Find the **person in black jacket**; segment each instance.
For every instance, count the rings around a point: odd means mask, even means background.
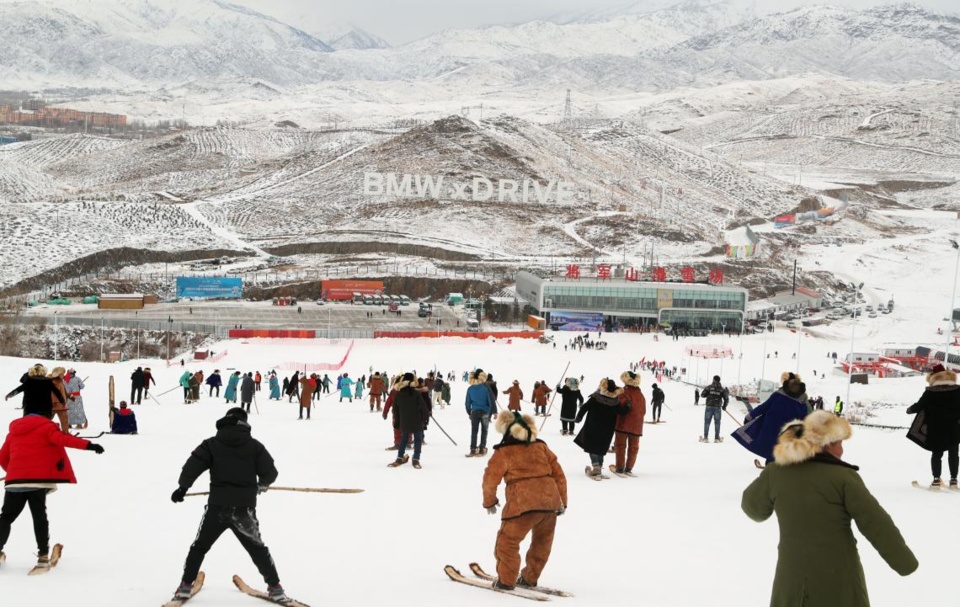
[[[606,477],[602,473],[603,460],[614,438],[617,416],[628,412],[631,406],[620,399],[623,391],[612,379],[604,378],[600,383],[597,391],[590,396],[577,415],[576,422],[580,422],[586,415],[586,421],[573,441],[590,456],[591,466],[586,466],[585,473],[596,480]]]
[[[397,457],[394,462],[388,463],[388,467],[397,467],[407,462],[409,456],[404,456],[411,433],[414,441],[413,468],[421,469],[420,461],[421,449],[423,443],[424,431],[430,418],[429,391],[422,392],[418,389],[419,383],[414,373],[405,373],[402,377],[394,386],[397,391],[392,404],[400,431],[400,436]]]
[[[272,457],[264,446],[251,436],[251,428],[247,421],[247,412],[234,406],[216,423],[217,434],[201,443],[192,453],[184,465],[179,478],[179,486],[170,497],[174,503],[182,502],[187,491],[202,473],[209,470],[210,488],[208,503],[197,535],[187,555],[181,583],[177,590],[176,598],[188,597],[206,554],[223,532],[230,529],[250,556],[267,584],[269,597],[276,602],[288,600],[281,585],[277,571],[269,550],[261,538],[256,511],[257,495],[267,490],[278,476]]]
[[[28,406],[50,405],[53,399],[59,402],[63,399],[61,394],[47,374],[47,370],[42,364],[37,363],[21,376],[19,386],[6,394],[5,401],[16,395],[22,393],[22,407],[25,411]]]
[[[582,406],[584,399],[579,387],[578,379],[571,377],[565,379],[563,386],[557,386],[556,392],[561,395],[561,411],[562,435],[574,435],[575,422],[579,406]]]
[[[141,405],[142,397],[145,386],[145,377],[142,367],[137,367],[135,371],[131,374],[131,388],[130,405]]]
[[[729,400],[729,394],[727,389],[720,384],[720,376],[715,375],[711,384],[702,390],[701,395],[705,401],[704,432],[699,442],[708,442],[708,435],[711,419],[714,424],[714,443],[720,443],[724,441],[720,435],[721,411],[726,410]]]
[[[653,423],[659,423],[662,407],[665,400],[665,395],[662,389],[661,390],[655,382],[652,386],[652,419]]]
[[[942,364],[938,364],[931,371],[927,378],[928,385],[918,401],[907,409],[907,414],[918,414],[906,437],[931,453],[931,469],[933,477],[931,488],[939,488],[942,484],[941,476],[943,453],[947,452],[950,477],[949,484],[951,488],[957,488],[960,465],[958,450],[960,443],[960,387],[956,382],[957,376],[955,372],[944,368]]]

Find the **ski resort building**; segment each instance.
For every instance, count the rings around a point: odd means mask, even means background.
[[[516,276],[516,292],[534,309],[533,313],[546,319],[550,328],[578,331],[654,325],[662,325],[702,330],[722,330],[739,332],[743,323],[748,301],[748,291],[740,287],[691,282],[666,282],[634,281],[616,278],[594,279],[543,278],[528,272],[519,272]]]

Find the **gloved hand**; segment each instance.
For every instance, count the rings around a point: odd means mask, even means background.
[[[183,502],[187,491],[187,487],[179,487],[172,493],[171,498],[172,502],[177,503]]]
[[[257,494],[262,494],[268,491],[269,487],[268,485],[258,485],[257,490]]]
[[[497,512],[498,506],[499,505],[495,503],[495,504],[491,506],[486,508],[486,511],[491,515],[495,515]]]
[[[103,454],[105,450],[101,445],[97,444],[91,442],[87,445],[86,450],[92,451],[98,454]]]

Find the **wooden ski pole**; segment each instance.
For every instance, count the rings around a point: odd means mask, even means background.
[[[547,413],[544,418],[542,422],[538,431],[542,431],[546,421],[549,416],[552,409],[552,405],[555,400],[557,393],[555,389],[548,407]],[[564,379],[568,370],[570,365],[570,361],[569,360],[560,378],[555,386],[560,384]]]
[[[316,488],[294,487],[277,487],[271,486],[267,491],[287,491],[296,492],[319,493],[329,493],[346,494],[361,493],[365,491],[364,489],[348,488]],[[209,495],[210,491],[194,492],[184,494],[186,497]]]
[[[447,432],[440,425],[435,418],[431,415],[431,419],[435,424],[441,431],[454,445],[454,446],[458,446],[457,444]]]
[[[724,408],[723,410],[730,418],[734,420],[738,427],[742,426],[743,424],[741,421],[736,418],[729,412]]]

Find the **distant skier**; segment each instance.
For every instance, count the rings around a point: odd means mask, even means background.
[[[711,384],[703,389],[702,394],[705,401],[704,428],[703,436],[700,438],[700,442],[708,442],[708,436],[711,420],[713,421],[714,427],[714,443],[722,443],[724,439],[720,436],[721,416],[721,411],[726,410],[729,400],[729,393],[727,389],[720,384],[720,376],[715,375]]]
[[[665,400],[665,395],[662,389],[660,389],[656,383],[652,383],[652,417],[653,423],[659,423],[663,404]]]
[[[353,379],[348,377],[348,373],[344,373],[339,381],[340,393],[339,402],[343,403],[343,398],[348,398],[348,401],[352,403],[353,399],[353,395],[351,387],[354,383]]]

